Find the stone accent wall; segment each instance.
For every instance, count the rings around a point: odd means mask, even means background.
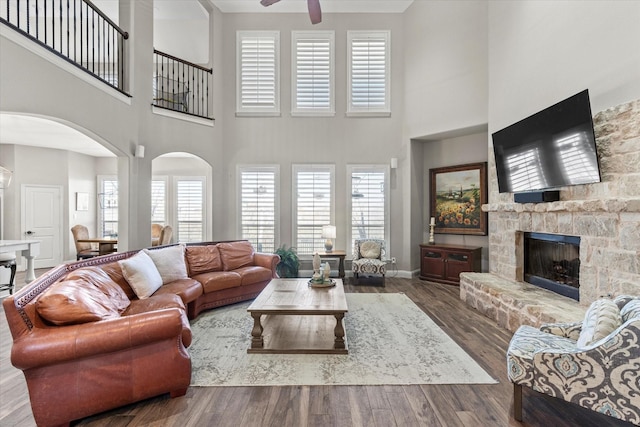
[[[585,307],[601,295],[640,294],[640,99],[597,113],[594,118],[594,122],[602,179],[601,183],[561,188],[559,202],[532,204],[514,204],[512,193],[499,194],[492,149],[490,145],[489,166],[489,204],[483,206],[483,210],[489,213],[489,256],[490,272],[477,276],[461,275],[461,297],[474,307],[483,305],[474,302],[485,298],[482,293],[493,294],[491,298],[499,301],[504,292],[504,280],[510,282],[517,291],[505,297],[511,307],[505,311],[522,309],[517,296],[529,293],[522,288],[523,262],[523,232],[538,232],[579,236],[581,240],[580,251],[580,305]],[[490,286],[492,282],[496,283],[495,290],[478,292],[479,288]],[[546,316],[542,315],[537,320],[521,319],[524,323],[533,324]],[[511,329],[509,321],[502,325]],[[550,298],[565,298],[551,294]]]

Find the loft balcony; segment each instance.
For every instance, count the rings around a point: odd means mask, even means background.
[[[128,81],[131,77],[131,68],[127,61],[129,34],[115,23],[89,0],[1,0],[0,5],[0,23],[15,31],[26,38],[126,96],[130,97]],[[153,88],[153,98],[151,103],[155,107],[213,121],[211,107],[212,69],[204,67],[154,49],[153,75],[148,76]]]

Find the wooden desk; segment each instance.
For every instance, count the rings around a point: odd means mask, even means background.
[[[119,240],[112,238],[89,238],[87,239],[79,239],[76,241],[86,243],[97,243],[99,247],[99,254],[102,255],[109,254],[116,251],[115,245],[116,246]]]
[[[339,276],[342,280],[345,277],[344,262],[346,255],[346,251],[342,250],[334,250],[330,252],[317,252],[321,259],[325,259],[338,258],[339,260]]]
[[[29,283],[35,279],[35,275],[33,259],[40,253],[40,240],[0,240],[0,252],[12,252],[21,251],[21,255],[27,259],[27,267],[25,279],[25,283]]]

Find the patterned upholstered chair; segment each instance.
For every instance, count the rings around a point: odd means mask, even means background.
[[[386,263],[385,259],[386,251],[386,245],[384,240],[378,239],[357,239],[354,243],[352,266],[352,271],[357,281],[359,274],[377,274],[382,275],[383,283],[383,287],[386,271]]]
[[[567,324],[547,324],[538,329],[528,326],[521,326],[513,336],[507,354],[508,376],[514,387],[514,416],[517,421],[522,421],[522,386],[530,387],[534,390],[640,426],[640,378],[638,374],[640,359],[640,297],[620,296],[613,300],[601,299],[594,302],[588,309],[583,322]]]

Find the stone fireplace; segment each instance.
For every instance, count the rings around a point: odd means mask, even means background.
[[[602,183],[561,188],[560,201],[547,203],[529,204],[513,203],[513,194],[499,193],[492,152],[489,157],[489,203],[482,208],[489,213],[489,273],[462,273],[460,296],[469,305],[497,320],[500,325],[514,331],[522,324],[538,325],[547,322],[580,320],[589,304],[602,295],[640,294],[640,99],[597,113],[594,118],[594,123],[602,176]],[[579,302],[524,282],[524,237],[525,233],[561,234],[580,238],[578,260]]]

